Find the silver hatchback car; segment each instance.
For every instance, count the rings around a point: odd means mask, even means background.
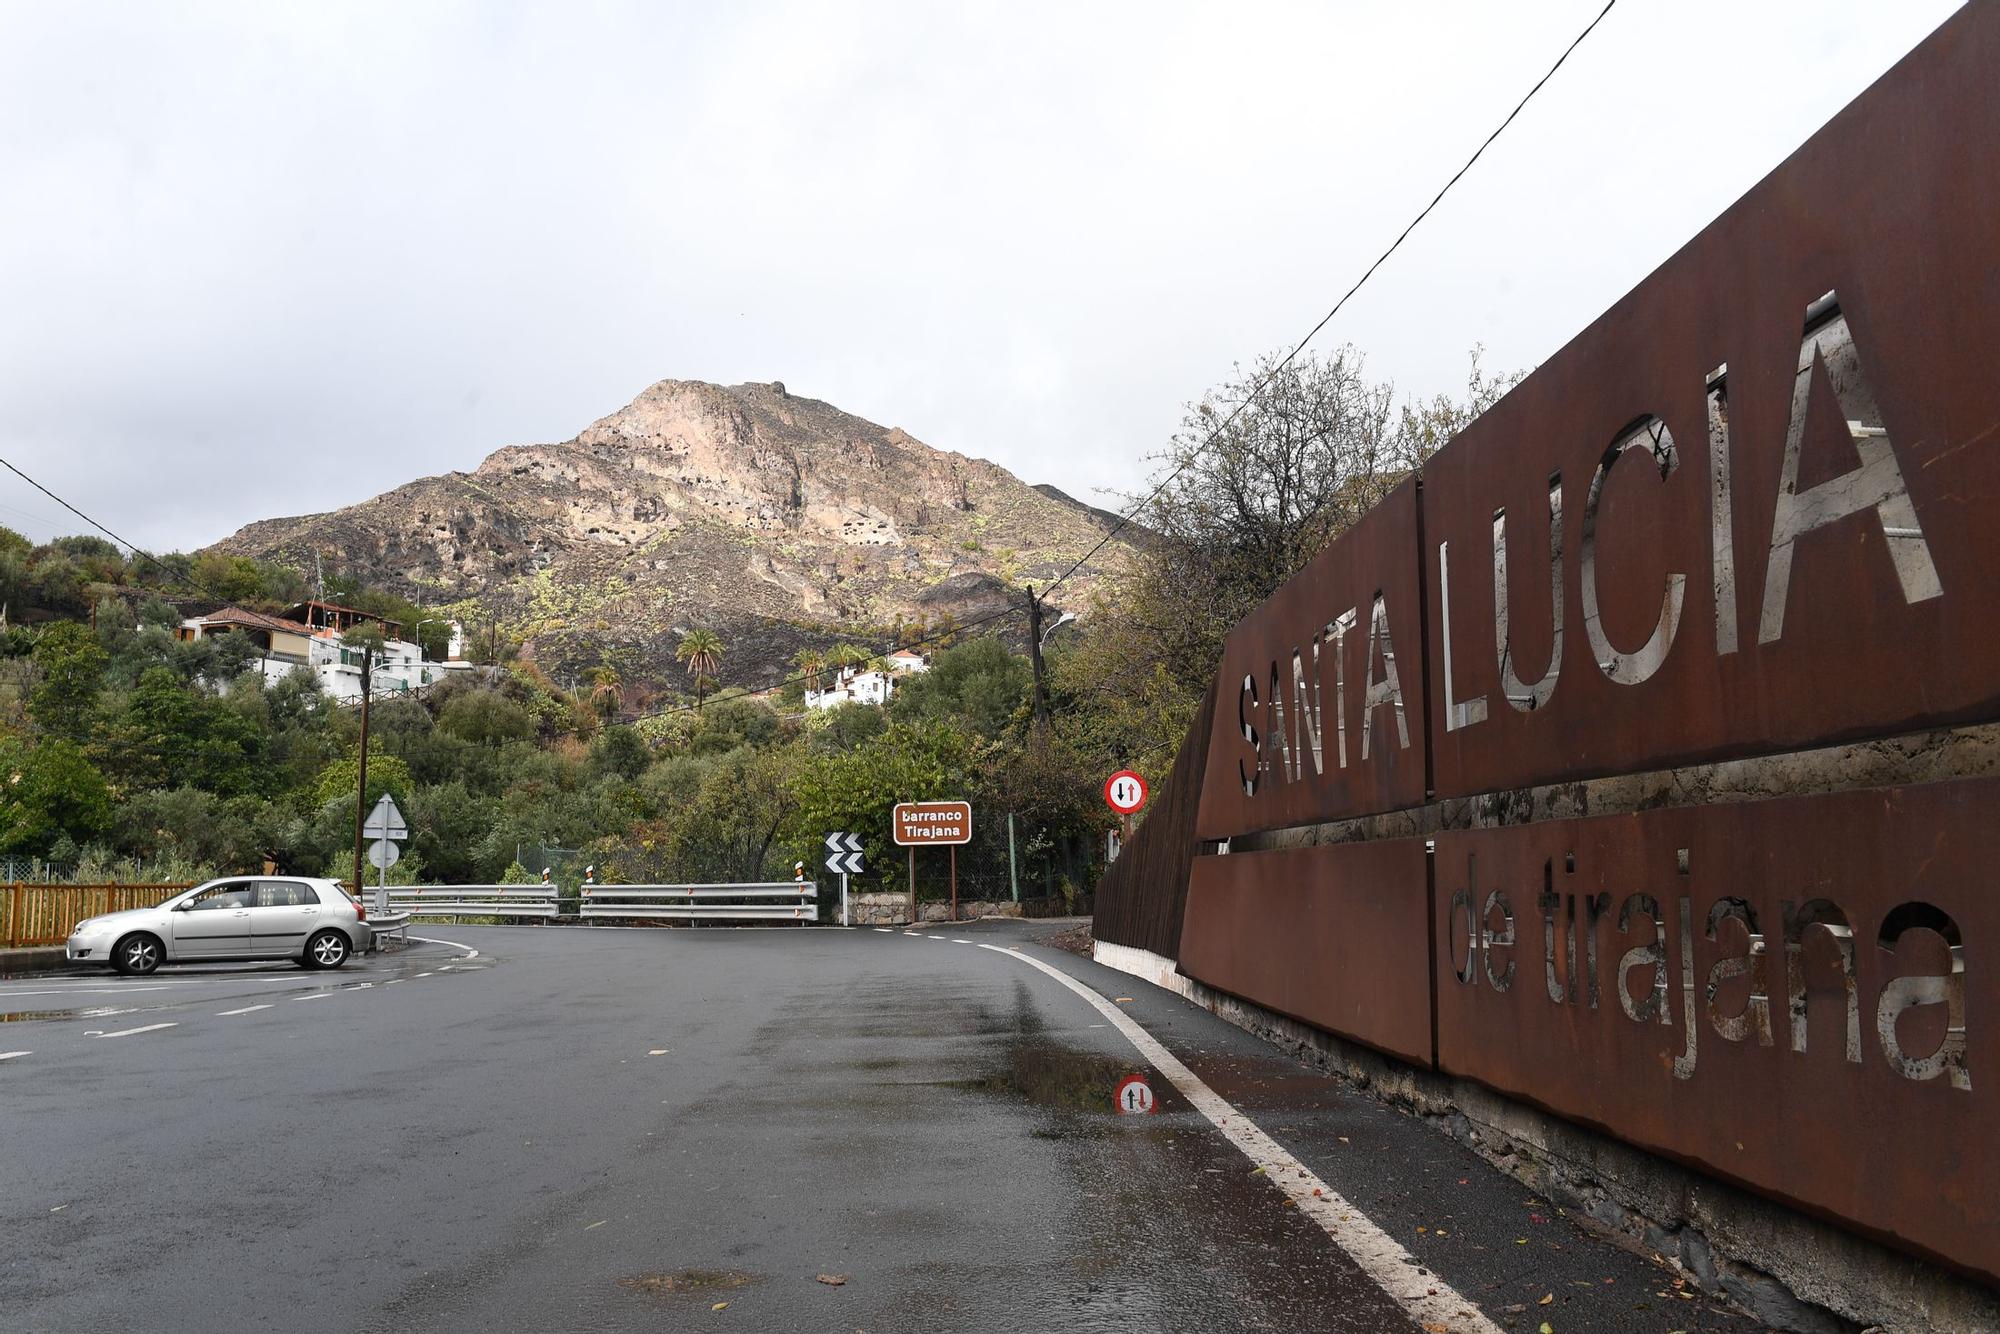
[[[71,962],[106,963],[129,975],[149,974],[164,962],[291,959],[310,969],[338,968],[372,942],[364,908],[335,880],[263,876],[230,878],[208,882],[153,907],[112,913],[79,922],[67,941],[66,956]]]

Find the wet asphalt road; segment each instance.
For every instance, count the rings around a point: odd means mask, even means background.
[[[1081,999],[1018,959],[957,941],[1018,944],[1112,998],[1222,1094],[1505,1329],[1577,1331],[1756,1329],[1676,1290],[1670,1272],[1592,1237],[1442,1135],[1306,1069],[1174,996],[1081,959],[1031,945],[1035,925],[989,924],[914,935],[868,931],[425,928],[430,942],[326,976],[262,964],[164,970],[151,980],[68,973],[0,980],[0,1065],[0,1331],[508,1331],[1385,1330],[1416,1326],[1158,1075],[1158,1115],[1116,1116],[1110,1095],[1120,1076],[1146,1069],[1126,1040]]]

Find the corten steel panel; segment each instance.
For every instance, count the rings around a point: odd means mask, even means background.
[[[1180,971],[1211,986],[1414,1062],[1432,1062],[1426,857],[1423,839],[1406,839],[1197,857],[1193,870],[1181,940]]]
[[[1208,745],[1216,692],[1211,685],[1188,729],[1166,780],[1159,785],[1134,834],[1107,869],[1094,892],[1093,937],[1097,940],[1145,949],[1169,959],[1177,959],[1191,864],[1196,855],[1195,820],[1199,785]]]
[[[1425,694],[1418,581],[1416,488],[1406,481],[1234,628],[1224,649],[1197,826],[1200,838],[1209,839],[1384,811],[1425,799]]]
[[[1425,465],[1423,496],[1435,788],[1444,797],[1768,751],[2000,716],[2000,285],[2000,5],[1968,5],[1771,175]],[[1550,478],[1560,477],[1562,642],[1556,678],[1548,683],[1553,614]],[[1650,437],[1607,469],[1591,515],[1599,464],[1639,417],[1663,423],[1673,445],[1668,475]],[[1512,686],[1503,685],[1496,611],[1496,511],[1504,510]],[[1678,622],[1665,634],[1670,579],[1681,582]],[[1658,631],[1667,650],[1651,675],[1643,650]],[[1711,446],[1726,424],[1726,471],[1711,467]],[[1713,415],[1708,377],[1727,364]],[[1831,290],[1844,324],[1825,308],[1807,309]],[[1595,587],[1584,569],[1584,546],[1594,547]],[[1797,448],[1788,451],[1800,385]],[[1448,547],[1448,598],[1439,570]]]
[[[1992,1281],[2000,1280],[2000,946],[2000,780],[1970,781],[1438,835],[1435,872],[1438,1066]],[[1962,1018],[1953,1019],[1951,942],[1961,945]],[[1946,1035],[1955,1022],[1964,1051],[1954,1058]],[[1886,1012],[1897,1050],[1881,1036]]]

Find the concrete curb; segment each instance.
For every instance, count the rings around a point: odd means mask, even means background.
[[[0,948],[0,977],[49,971],[66,966],[65,950],[63,946]]]

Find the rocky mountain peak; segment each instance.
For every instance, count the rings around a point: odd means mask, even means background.
[[[1039,492],[990,462],[942,450],[771,382],[726,386],[667,378],[562,443],[508,446],[491,454],[471,472],[424,478],[342,511],[250,524],[216,548],[311,567],[314,555],[418,600],[497,617],[533,642],[542,662],[614,662],[653,676],[671,672],[671,625],[701,624],[778,649],[906,624],[969,620],[1006,606],[1021,581],[1050,579],[1102,538],[1106,517],[1051,489]],[[1077,602],[1096,577],[1121,566],[1131,550],[1120,535],[1070,587]],[[758,665],[745,654],[728,657],[731,677]]]

